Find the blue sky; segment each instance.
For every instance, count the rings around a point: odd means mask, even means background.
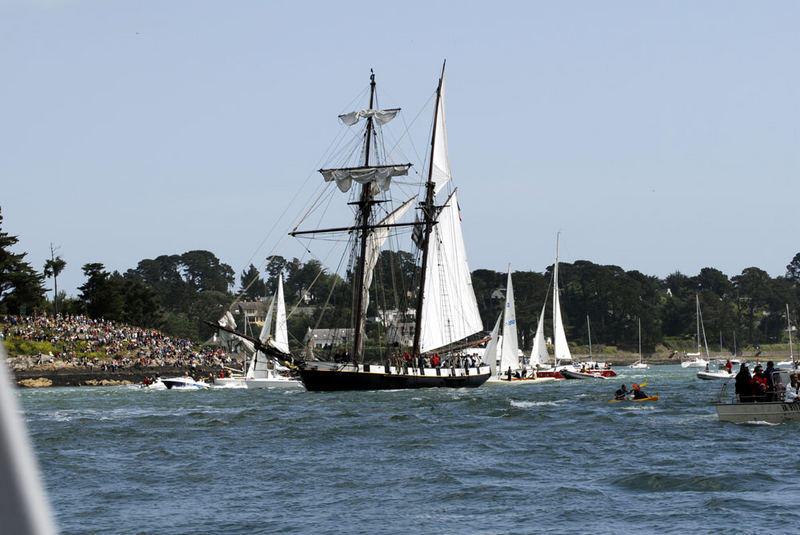
[[[465,2],[457,9],[450,2],[278,2],[7,0],[0,5],[2,127],[0,131],[0,197],[5,231],[17,236],[32,265],[40,270],[53,242],[68,265],[58,285],[72,295],[83,281],[81,265],[94,261],[123,272],[141,259],[207,248],[239,272],[271,253],[300,256],[280,239],[289,224],[284,209],[302,187],[316,186],[322,156],[340,130],[335,115],[360,107],[352,101],[366,86],[370,68],[375,69],[383,107],[402,106],[411,122],[433,93],[443,59],[447,59],[447,96],[450,157],[459,195],[471,268],[543,271],[553,260],[556,232],[561,231],[561,260],[585,259],[662,277],[677,270],[692,276],[708,265],[733,276],[754,265],[777,277],[799,250],[797,208],[800,168],[800,5],[796,2],[674,1]]]

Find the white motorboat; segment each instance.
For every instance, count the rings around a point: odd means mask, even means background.
[[[596,372],[595,373],[579,371],[574,371],[567,369],[560,369],[559,373],[567,379],[606,379],[606,377]]]
[[[710,369],[701,370],[697,372],[697,378],[705,380],[725,380],[732,379],[736,376],[723,368],[710,370]]]
[[[166,378],[161,380],[167,389],[203,389],[210,387],[207,383],[200,381],[196,381],[191,377],[187,375],[180,377]]]

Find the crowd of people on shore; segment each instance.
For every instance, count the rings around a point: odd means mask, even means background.
[[[80,315],[63,315],[9,316],[2,317],[1,338],[8,339],[18,338],[38,342],[48,342],[54,347],[52,351],[37,354],[33,365],[53,364],[57,359],[67,365],[114,371],[119,367],[155,367],[174,366],[178,367],[229,366],[235,363],[233,357],[217,347],[199,345],[187,339],[173,338],[156,330],[134,327],[103,319],[94,319]],[[97,357],[98,352],[106,358]]]

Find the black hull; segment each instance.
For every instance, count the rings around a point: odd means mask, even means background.
[[[309,368],[301,368],[299,372],[302,381],[307,390],[312,391],[380,390],[411,389],[444,387],[449,388],[470,388],[479,387],[491,377],[489,372],[480,374],[473,368],[474,374],[468,375],[449,375],[450,369],[440,369],[441,375],[432,376],[428,375],[364,372],[364,371]]]

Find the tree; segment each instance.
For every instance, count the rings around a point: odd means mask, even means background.
[[[794,257],[790,263],[786,267],[786,278],[793,282],[795,285],[800,286],[800,251]]]
[[[202,250],[197,250],[184,253],[180,257],[182,272],[185,281],[197,292],[208,291],[214,291],[226,293],[233,284],[235,277],[235,271],[228,265],[220,262],[218,258],[211,252]]]
[[[83,272],[87,279],[86,283],[80,287],[81,297],[86,305],[87,314],[93,318],[103,318],[116,321],[123,321],[124,299],[123,291],[124,285],[121,276],[115,272],[113,276],[105,271],[103,263],[89,263],[82,267]]]
[[[62,272],[66,265],[66,262],[61,257],[54,254],[55,249],[52,242],[50,246],[51,254],[51,258],[45,262],[44,269],[44,276],[48,278],[52,277],[54,281],[54,291],[53,295],[54,313],[58,316],[58,300],[57,277]]]
[[[240,278],[240,288],[239,293],[245,297],[254,300],[265,296],[265,284],[258,269],[252,264],[250,264],[249,268],[241,273]]]
[[[44,277],[33,270],[29,263],[24,261],[25,253],[14,254],[9,249],[18,242],[18,238],[2,231],[3,216],[0,211],[0,312],[18,314],[23,314],[41,305],[44,301],[44,290],[43,283]]]

